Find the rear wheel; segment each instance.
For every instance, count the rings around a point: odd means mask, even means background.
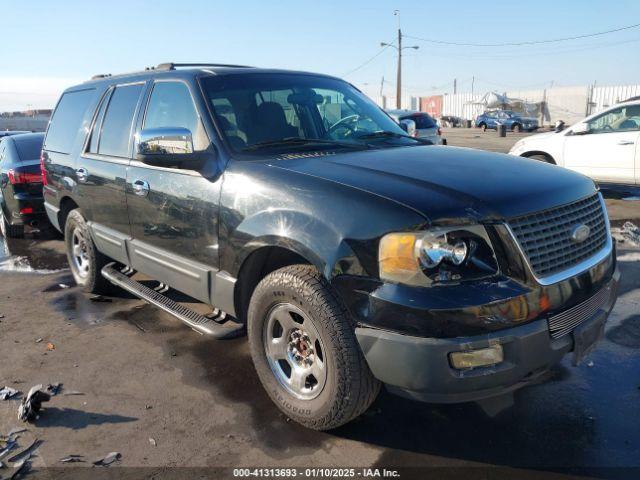
[[[485,123],[481,123],[479,126],[484,133],[487,129],[487,125]]]
[[[20,224],[21,225],[11,225],[4,215],[4,212],[1,212],[0,214],[2,218],[0,220],[2,233],[4,237],[13,238],[20,238],[24,237],[24,225]]]
[[[250,303],[248,317],[248,334],[252,358],[259,377],[269,396],[286,415],[306,427],[318,430],[326,430],[343,425],[364,412],[377,396],[381,385],[372,375],[361,352],[355,336],[354,325],[348,313],[335,296],[327,283],[315,268],[307,265],[294,265],[277,270],[264,278],[256,288]]]
[[[90,234],[86,221],[78,209],[70,211],[65,224],[65,243],[68,260],[71,271],[77,284],[82,287],[85,292],[97,294],[107,294],[113,290],[112,284],[101,275],[101,269],[111,260],[97,250]]]
[[[515,133],[519,133],[523,130],[522,129],[521,125],[517,124],[515,124],[514,126],[513,124],[512,131]]]
[[[547,155],[541,154],[534,154],[536,155],[531,155],[526,158],[528,158],[544,162],[552,164],[554,163]]]

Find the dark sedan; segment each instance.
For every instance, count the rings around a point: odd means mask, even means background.
[[[4,235],[10,237],[20,237],[24,235],[24,225],[33,225],[46,219],[43,202],[42,191],[43,186],[40,165],[40,156],[45,133],[28,133],[3,137],[0,141],[0,211],[2,218],[0,223]]]

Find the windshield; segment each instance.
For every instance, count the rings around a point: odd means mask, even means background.
[[[229,146],[236,152],[251,154],[262,154],[283,153],[305,149],[334,149],[380,148],[409,145],[420,145],[420,141],[407,136],[403,129],[368,98],[348,83],[335,79],[305,74],[246,73],[206,77],[201,81],[216,118],[216,122],[226,139]]]

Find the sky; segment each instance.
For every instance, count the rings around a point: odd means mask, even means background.
[[[457,79],[459,92],[471,91],[472,82],[475,93],[589,84],[610,85],[640,83],[640,27],[605,35],[571,41],[524,46],[490,47],[451,46],[412,38],[463,43],[512,43],[553,39],[594,33],[640,23],[640,0],[537,0],[533,2],[496,2],[425,0],[400,1],[382,0],[265,1],[165,0],[144,1],[128,0],[1,0],[2,16],[0,43],[0,111],[53,107],[61,91],[98,73],[115,73],[137,70],[164,62],[220,62],[321,72],[345,78],[373,97],[380,93],[394,96],[397,54],[393,48],[380,48],[380,42],[391,42],[397,39],[398,18],[393,11],[399,9],[404,46],[420,46],[403,52],[403,95],[421,96],[453,92],[453,79]]]

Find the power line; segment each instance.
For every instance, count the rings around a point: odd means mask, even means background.
[[[376,58],[382,54],[385,50],[392,46],[395,46],[393,42],[388,42],[382,49],[373,56],[358,66],[348,72],[341,75],[343,77],[349,76],[362,68],[370,63]]]
[[[640,27],[640,23],[603,31],[593,33],[561,38],[540,40],[517,42],[491,43],[482,44],[478,43],[472,43],[452,42],[441,40],[430,39],[407,35],[404,36],[412,39],[436,44],[473,47],[495,47],[518,46],[553,43],[580,39],[604,35]]]

